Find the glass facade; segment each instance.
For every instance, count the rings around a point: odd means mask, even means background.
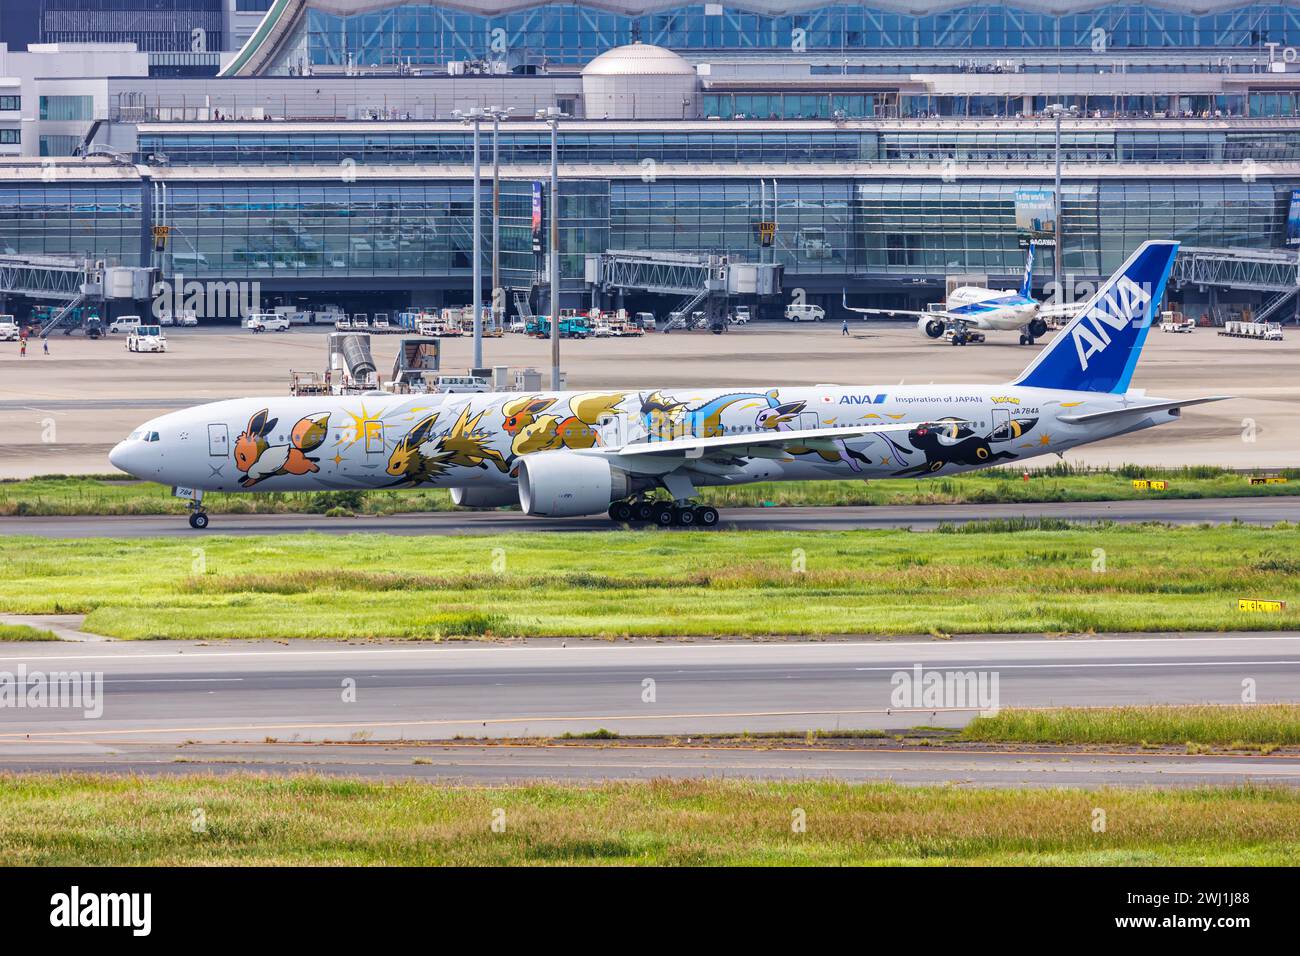
[[[39,96],[39,116],[40,120],[63,121],[81,121],[94,119],[94,97],[87,95],[62,95],[60,96]]]
[[[172,231],[163,271],[194,277],[270,277],[282,279],[322,277],[394,277],[464,275],[471,271],[472,225],[472,190],[469,182],[407,182],[380,183],[296,182],[255,185],[214,183],[196,186],[176,184],[168,188],[166,220]],[[531,245],[531,183],[514,181],[502,184],[501,266],[508,282],[525,284],[534,266]],[[491,189],[485,182],[482,198],[484,236],[490,235]],[[490,271],[490,259],[484,246],[484,268]]]
[[[174,183],[168,188],[167,223],[173,228],[164,270],[185,276],[300,281],[305,289],[321,279],[468,277],[472,198],[466,181],[353,182],[296,180],[252,184],[236,182]],[[938,275],[973,272],[1012,276],[1024,266],[1015,231],[1015,192],[1026,186],[1051,188],[1050,178],[958,181],[834,177],[779,181],[776,254],[790,283],[842,277]],[[1171,238],[1196,246],[1282,248],[1290,195],[1300,181],[1245,182],[1231,178],[1162,177],[1066,181],[1063,191],[1064,264],[1079,275],[1107,275],[1146,238]],[[562,270],[570,289],[581,283],[585,255],[612,248],[726,252],[751,262],[760,259],[756,225],[761,216],[760,183],[677,178],[645,183],[639,179],[562,181],[561,214]],[[146,230],[139,185],[0,184],[0,253],[74,255],[135,266]],[[527,285],[537,264],[531,249],[531,181],[503,182],[502,265],[506,284]],[[489,236],[490,184],[484,183],[484,235]]]
[[[0,254],[65,256],[106,260],[111,264],[138,265],[142,236],[142,191],[139,183],[119,184],[61,184],[25,183],[21,185],[0,184]]]
[[[134,42],[141,52],[222,50],[223,41],[223,0],[63,0],[41,0],[41,40],[47,43],[105,43]]]
[[[571,3],[548,3],[491,17],[435,5],[409,5],[349,16],[311,9],[306,25],[309,62],[319,65],[438,64],[459,60],[506,60],[580,64],[613,47],[639,40],[681,51],[736,52],[777,51],[838,54],[867,50],[1094,50],[1099,43],[1112,50],[1200,48],[1260,51],[1263,43],[1300,44],[1300,10],[1284,4],[1251,4],[1210,12],[1184,12],[1143,4],[1108,4],[1086,11],[1060,14],[989,3],[963,5],[918,15],[860,5],[835,4],[775,16],[746,10],[742,3],[686,5],[632,15]]]
[[[724,131],[707,130],[596,132],[561,128],[559,139],[560,162],[566,165],[640,164],[644,162],[710,164],[909,163],[952,161],[978,163],[1053,163],[1055,144],[1053,129],[989,130],[940,130],[918,125],[917,129],[746,130]],[[246,133],[222,132],[219,125],[210,133],[140,132],[139,157],[162,153],[171,165],[337,165],[349,159],[360,165],[468,165],[472,160],[472,135],[462,130],[430,132],[384,131],[357,133],[270,131]],[[1062,159],[1069,163],[1189,163],[1257,161],[1300,161],[1300,129],[1206,130],[1202,129],[1063,130]],[[501,158],[504,165],[548,165],[549,133],[504,130],[501,136]],[[487,162],[491,148],[485,145],[483,156]]]

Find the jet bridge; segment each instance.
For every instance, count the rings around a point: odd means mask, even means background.
[[[635,292],[669,296],[681,296],[683,300],[675,311],[689,319],[691,311],[701,306],[711,322],[719,321],[730,297],[761,297],[777,295],[781,288],[782,266],[774,263],[753,263],[738,261],[727,255],[700,253],[680,253],[652,250],[610,250],[601,254],[588,256],[586,262],[586,280],[595,292],[618,295]]]
[[[32,298],[71,301],[83,295],[85,285],[92,281],[94,271],[87,261],[58,257],[3,255],[0,259],[0,295],[18,295]]]
[[[1190,285],[1205,286],[1212,290],[1223,289],[1275,293],[1254,315],[1255,321],[1264,321],[1292,299],[1300,289],[1300,260],[1294,251],[1270,249],[1194,247],[1182,246],[1175,261],[1171,278],[1177,287]]]

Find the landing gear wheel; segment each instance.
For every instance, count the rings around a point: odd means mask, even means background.
[[[1032,340],[1026,335],[1022,333],[1019,338],[1019,344],[1023,346],[1024,345],[1031,344]]]
[[[653,511],[651,519],[652,523],[660,527],[668,527],[673,524],[676,510],[672,505],[664,503],[660,503],[653,506]]]
[[[702,527],[714,527],[718,524],[720,517],[718,510],[712,506],[697,506],[695,509],[695,523]]]
[[[653,521],[655,515],[656,503],[651,501],[641,501],[633,505],[633,519],[636,521],[646,523]]]
[[[191,527],[196,530],[205,530],[209,523],[209,519],[206,513],[199,511],[195,511],[189,515],[189,523]]]
[[[687,506],[682,507],[678,507],[674,509],[674,524],[680,527],[693,527],[696,523],[696,513],[693,507]]]
[[[616,523],[623,524],[631,522],[634,518],[633,507],[628,501],[616,501],[611,506],[609,510],[609,518]]]

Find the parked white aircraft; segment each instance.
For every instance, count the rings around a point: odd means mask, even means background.
[[[983,341],[983,333],[990,331],[1019,331],[1021,345],[1031,345],[1048,332],[1047,318],[1072,316],[1082,308],[1082,304],[1048,305],[1032,298],[1030,294],[1032,285],[1034,249],[1031,245],[1027,255],[1024,276],[1019,290],[995,290],[974,286],[960,286],[949,292],[943,307],[924,311],[861,308],[849,306],[845,295],[843,304],[847,310],[866,315],[917,316],[917,329],[932,339],[945,338],[954,345],[963,345],[973,341]]]
[[[698,487],[763,481],[947,475],[1075,447],[1178,419],[1181,408],[1217,398],[1155,399],[1129,387],[1132,374],[1165,288],[1178,243],[1152,241],[1140,247],[1015,381],[1005,385],[763,387],[751,390],[681,389],[429,395],[366,394],[357,396],[243,399],[217,402],[165,415],[144,424],[110,452],[111,464],[140,478],[174,485],[179,496],[191,499],[193,528],[209,524],[201,503],[204,491],[278,491],[447,486],[458,506],[491,507],[518,503],[526,514],[555,517],[608,513],[615,521],[712,526],[720,520],[716,509],[690,503]],[[672,501],[653,497],[659,488],[667,491]]]

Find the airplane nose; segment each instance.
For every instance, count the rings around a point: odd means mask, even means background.
[[[112,466],[125,473],[140,477],[138,472],[141,461],[141,450],[139,441],[124,440],[116,444],[110,452],[108,457]]]

